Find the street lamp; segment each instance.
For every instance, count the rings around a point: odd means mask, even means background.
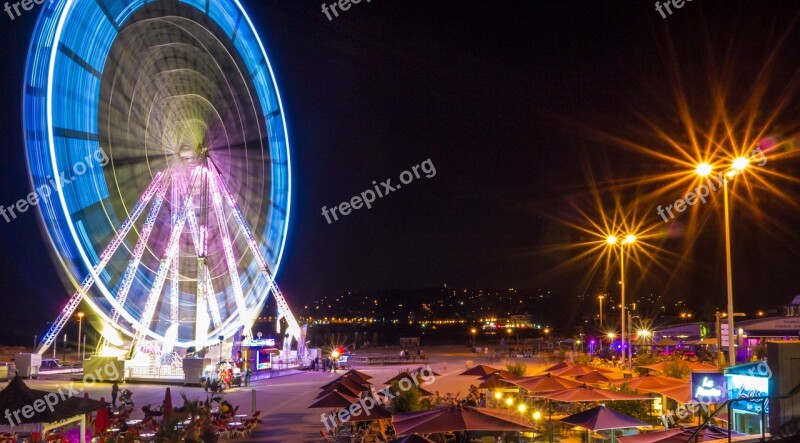
[[[733,338],[734,334],[733,325],[734,312],[733,301],[732,274],[731,243],[729,198],[728,182],[733,179],[736,175],[743,172],[750,165],[750,158],[740,156],[734,159],[731,163],[731,169],[724,174],[723,185],[724,215],[725,246],[726,260],[727,300],[727,307],[728,339],[729,344],[728,357],[730,365],[735,365],[735,349],[733,345]],[[713,171],[710,163],[699,163],[695,169],[695,173],[701,177],[707,176]]]
[[[78,354],[78,358],[81,358],[81,348],[82,326],[82,318],[86,315],[82,312],[77,313],[79,329],[78,340],[78,348],[77,350]]]
[[[621,347],[623,360],[625,356],[626,329],[625,320],[625,311],[626,307],[625,300],[625,245],[631,245],[636,242],[637,238],[634,234],[627,234],[624,239],[620,241],[617,236],[611,235],[606,238],[606,242],[611,246],[615,246],[619,243],[620,251],[620,277],[621,299]],[[628,366],[631,367],[631,358],[629,353]]]

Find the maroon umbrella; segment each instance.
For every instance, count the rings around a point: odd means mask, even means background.
[[[460,374],[458,375],[465,376],[477,376],[481,377],[487,375],[497,372],[501,370],[487,365],[480,364],[468,369]]]
[[[363,392],[369,391],[369,389],[360,385],[358,385],[346,379],[342,379],[324,389],[318,394],[316,398],[320,398],[330,393],[335,390],[345,393],[349,395],[358,397]]]
[[[483,380],[485,380],[491,377],[498,377],[504,379],[510,379],[519,378],[512,373],[506,370],[501,369],[496,372],[483,376],[478,379]]]
[[[365,411],[362,409],[358,416],[352,414],[348,420],[350,422],[362,422],[375,420],[392,419],[392,414],[390,411],[379,405],[377,405],[372,408]],[[366,412],[370,412],[368,416]]]
[[[517,386],[530,392],[545,392],[558,391],[577,387],[583,384],[570,379],[547,374],[538,376],[514,380],[509,380]]]
[[[596,371],[593,371],[587,374],[575,378],[582,383],[591,384],[596,384],[601,383],[608,382],[613,379],[600,372]]]
[[[338,408],[347,408],[352,404],[356,403],[360,400],[356,397],[345,394],[335,390],[330,393],[316,400],[307,408],[325,408],[329,409]]]
[[[549,392],[536,395],[536,396],[546,398],[555,401],[568,402],[572,403],[579,402],[588,402],[612,400],[651,400],[651,398],[626,393],[617,391],[612,391],[591,387],[587,385],[582,385],[577,387],[560,391]]]
[[[389,443],[434,443],[433,441],[421,436],[417,434],[412,434],[396,439],[390,441]]]
[[[535,430],[534,426],[524,417],[493,409],[462,406],[464,407],[440,407],[425,411],[396,414],[392,417],[395,430],[397,435],[416,433],[424,434],[463,431],[526,431]]]
[[[650,426],[634,418],[618,412],[604,406],[598,406],[573,415],[572,415],[561,420],[562,422],[581,427],[594,431],[613,429]]]
[[[320,389],[326,389],[335,384],[345,379],[357,385],[364,386],[369,386],[372,384],[366,379],[354,372],[352,373],[349,372],[331,381],[320,387]]]

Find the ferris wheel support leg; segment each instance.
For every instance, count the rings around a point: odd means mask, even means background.
[[[136,244],[130,261],[122,278],[120,286],[115,297],[116,300],[120,306],[124,306],[128,294],[139,266],[141,259],[146,248],[158,214],[163,204],[169,184],[171,180],[167,180],[162,183],[158,189],[152,205],[141,230],[139,239]],[[103,336],[98,346],[101,355],[107,354],[108,348],[108,341]],[[112,313],[112,324],[117,324],[121,313],[115,308]]]
[[[286,318],[288,325],[287,333],[290,335],[289,339],[302,340],[301,329],[290,308],[273,277],[266,260],[261,252],[249,226],[246,221],[236,201],[227,185],[220,175],[212,169],[211,176],[216,179],[219,187],[221,189],[242,234],[244,235],[251,253],[255,258],[262,272],[267,280],[271,292],[272,292],[278,306],[278,330],[280,330],[280,318]]]
[[[253,318],[248,310],[242,289],[239,274],[234,256],[227,223],[222,204],[222,198],[215,182],[213,172],[210,173],[208,182],[211,193],[214,210],[218,224],[225,254],[225,258],[233,289],[234,297],[244,331],[245,336],[248,338],[252,337],[252,332]]]
[[[165,173],[159,172],[121,226],[115,236],[100,256],[100,261],[94,268],[94,272],[89,274],[83,281],[79,290],[75,292],[44,337],[36,352],[41,355],[51,346],[64,326],[77,308],[83,297],[93,285],[95,280],[93,275],[100,274],[113,256],[142,212],[165,180]]]
[[[195,180],[200,176],[206,175],[206,168],[196,167],[192,173],[189,190],[181,207],[178,219],[171,233],[169,241],[165,253],[165,258],[161,260],[154,283],[149,294],[140,323],[136,325],[136,329],[127,358],[130,359],[136,354],[138,345],[141,340],[144,336],[151,323],[166,280],[167,274],[170,269],[172,261],[179,252],[179,240],[190,211],[192,211],[192,196],[194,189]]]

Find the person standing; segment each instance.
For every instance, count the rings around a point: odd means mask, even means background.
[[[111,393],[112,403],[112,407],[116,408],[116,403],[119,392],[119,387],[117,382],[115,381],[112,386]]]

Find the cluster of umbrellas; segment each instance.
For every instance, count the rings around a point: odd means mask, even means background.
[[[358,403],[363,393],[371,393],[373,390],[373,385],[369,380],[373,378],[365,373],[351,369],[341,376],[326,384],[320,387],[321,391],[309,408],[339,409],[348,408],[353,404]],[[369,415],[363,414],[357,416],[353,416],[348,420],[352,422],[386,419],[391,418],[391,413],[380,405],[377,405],[371,409]]]

